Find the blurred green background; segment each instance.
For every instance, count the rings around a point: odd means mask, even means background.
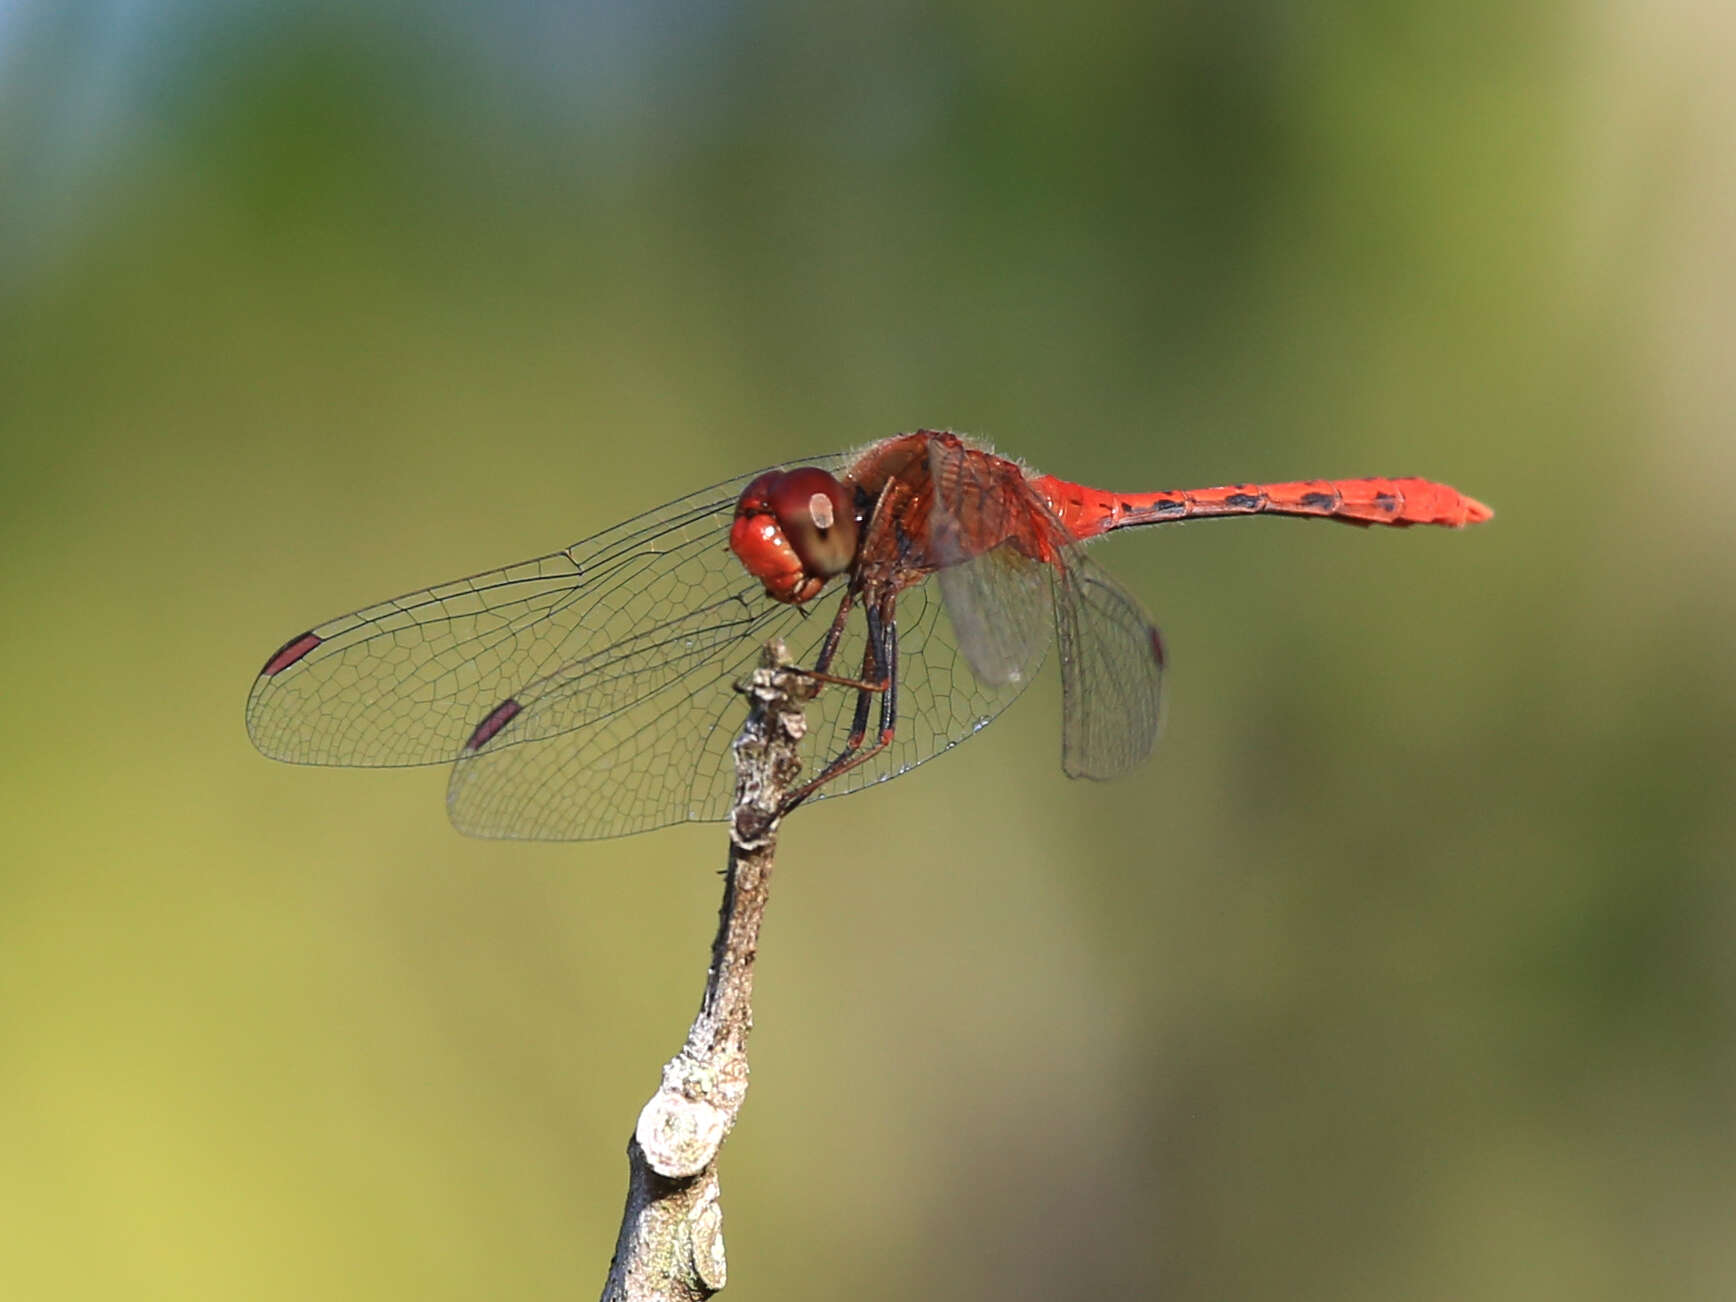
[[[977,742],[890,786],[805,810],[787,826],[761,959],[753,1093],[722,1165],[733,1297],[1726,1298],[1736,1295],[1736,596],[1728,508],[1736,319],[1736,20],[1723,5],[1565,2],[1005,5],[86,3],[0,2],[0,648],[5,746],[0,775],[0,1295],[11,1299],[584,1297],[600,1287],[619,1219],[629,1127],[697,1005],[725,850],[716,826],[573,847],[468,842],[443,821],[441,773],[293,770],[250,749],[240,707],[263,657],[309,623],[389,594],[545,551],[731,473],[928,424],[964,429],[1059,475],[1126,490],[1371,472],[1438,476],[1494,504],[1496,523],[1462,535],[1251,521],[1118,538],[1096,552],[1159,617],[1173,653],[1167,741],[1136,777],[1099,787],[1061,777],[1052,675]]]

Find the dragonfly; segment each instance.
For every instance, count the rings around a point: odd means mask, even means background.
[[[1118,529],[1261,514],[1325,519],[1354,525],[1463,527],[1490,519],[1490,508],[1444,484],[1420,478],[1329,479],[1146,493],[1110,493],[1037,472],[955,432],[921,429],[840,453],[738,477],[664,504],[554,553],[396,597],[325,622],[288,640],[265,661],[245,705],[248,734],[264,755],[297,764],[381,767],[449,764],[448,814],[459,831],[483,837],[587,841],[728,816],[733,793],[734,691],[775,637],[828,689],[809,705],[809,738],[826,760],[789,802],[851,793],[900,775],[978,733],[1021,693],[1056,647],[1062,683],[1062,768],[1071,777],[1102,779],[1123,775],[1147,759],[1159,733],[1165,643],[1137,599],[1086,554],[1086,543]]]

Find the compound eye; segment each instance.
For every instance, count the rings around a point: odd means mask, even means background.
[[[849,493],[831,474],[819,468],[807,467],[786,472],[767,494],[772,511],[806,570],[814,576],[829,578],[846,571],[854,561],[859,532]]]

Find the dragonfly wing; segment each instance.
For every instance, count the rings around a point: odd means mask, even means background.
[[[749,637],[767,601],[726,548],[728,525],[740,488],[754,476],[743,476],[676,500],[550,555],[401,596],[328,622],[292,639],[266,663],[247,701],[246,724],[256,747],[271,757],[299,763],[372,766],[432,764],[463,758],[480,741],[506,746],[582,727],[683,680],[733,638]],[[562,682],[581,678],[600,690],[596,702],[581,704],[560,692]],[[845,458],[833,456],[812,463],[840,469]]]
[[[684,821],[725,818],[734,789],[730,744],[746,714],[743,699],[730,688],[752,671],[766,642],[816,618],[796,607],[768,602],[761,597],[754,612],[731,626],[720,622],[709,641],[682,639],[679,649],[655,644],[624,652],[617,643],[608,658],[564,676],[503,721],[497,733],[454,766],[448,786],[448,815],[468,835],[546,840],[586,840],[630,834]]]
[[[895,731],[891,744],[877,755],[823,786],[814,798],[824,799],[847,794],[901,775],[980,732],[1024,691],[1039,669],[1048,641],[1039,639],[1021,675],[1004,683],[987,683],[975,673],[961,649],[941,592],[929,581],[900,593],[896,611],[899,683]],[[856,692],[829,686],[808,709],[808,737],[803,750],[810,773],[844,749],[852,727]],[[834,663],[837,672],[852,673],[863,663],[864,639],[861,620],[853,620]],[[813,663],[824,627],[802,630],[803,641],[790,640],[799,663]],[[872,699],[870,708],[878,712],[878,698]],[[869,714],[871,728],[878,713]]]
[[[1050,580],[1044,567],[1029,562],[1005,544],[990,552],[940,570],[936,577],[958,647],[978,680],[993,688],[1026,681],[1040,667],[1049,642]]]
[[[934,495],[930,526],[940,583],[961,647],[981,681],[1015,682],[1029,662],[1033,671],[1047,638],[1051,610],[1060,648],[1063,683],[1063,768],[1072,777],[1108,778],[1126,772],[1148,757],[1160,727],[1163,656],[1159,634],[1136,600],[1086,556],[1082,544],[1012,462],[973,454],[954,441],[935,440],[929,456]]]
[[[509,745],[518,727],[547,732],[537,717],[544,710],[562,714],[583,708],[584,698],[604,686],[575,677],[569,689],[543,697],[503,723],[497,736],[454,766],[448,789],[448,809],[455,826],[472,835],[550,840],[584,840],[629,834],[683,821],[706,821],[726,818],[733,794],[732,742],[746,709],[728,685],[747,676],[767,639],[783,636],[797,664],[813,664],[830,622],[828,601],[807,609],[767,603],[755,623],[652,695],[640,695],[627,707],[545,740]],[[1019,695],[1040,664],[1041,645],[1029,673],[1016,682],[987,686],[975,677],[958,649],[937,589],[925,583],[901,595],[898,611],[900,689],[895,737],[889,748],[820,789],[816,800],[849,794],[900,775],[977,733]],[[853,726],[857,692],[829,685],[806,708],[805,766],[812,773],[844,748]],[[840,643],[837,666],[861,665],[865,634],[856,618]]]
[[[1074,545],[1055,572],[1057,629],[1063,681],[1063,769],[1069,776],[1102,779],[1122,775],[1148,758],[1161,726],[1164,655],[1160,634],[1132,595],[1084,555],[1082,547]]]
[[[1014,463],[971,455],[961,446],[937,440],[929,448],[933,500],[929,517],[929,549],[957,645],[978,680],[991,688],[1026,681],[1040,666],[1049,641],[1051,598],[1049,568],[1017,549],[1013,539],[1030,535],[1033,498]],[[1052,520],[1039,522],[1047,530]]]

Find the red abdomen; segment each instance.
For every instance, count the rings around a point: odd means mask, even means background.
[[[1459,527],[1488,520],[1493,514],[1490,508],[1444,484],[1420,478],[1366,478],[1235,485],[1207,489],[1119,495],[1040,475],[1032,482],[1078,537],[1087,538],[1113,529],[1183,520],[1259,514],[1319,517],[1354,524],[1404,527],[1420,524]]]

